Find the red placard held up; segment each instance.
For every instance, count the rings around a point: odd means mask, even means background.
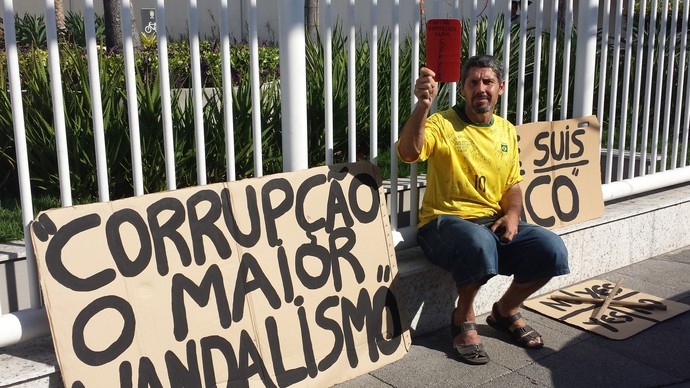
[[[429,19],[426,25],[426,67],[430,69],[436,73],[435,81],[440,82],[456,82],[460,79],[461,51],[461,39],[462,31],[460,19]]]

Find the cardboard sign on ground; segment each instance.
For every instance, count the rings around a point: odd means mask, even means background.
[[[602,314],[600,319],[596,320],[591,319],[594,310],[600,308],[601,304],[582,302],[574,302],[552,299],[553,296],[562,296],[599,299],[603,301],[615,287],[615,283],[607,280],[589,280],[589,281],[565,288],[547,295],[525,301],[523,305],[527,308],[552,318],[611,339],[620,340],[628,338],[658,323],[690,310],[690,306],[678,302],[667,300],[624,287],[621,287],[613,298],[614,301],[661,305],[666,305],[666,310],[622,306],[611,302],[606,309],[598,314]]]
[[[394,288],[397,268],[379,171],[367,161],[165,192],[109,202],[49,210],[40,214],[31,227],[41,284],[61,372],[67,387],[144,386],[280,386],[297,385],[328,386],[355,377],[404,357],[411,342],[398,310]]]
[[[516,126],[520,151],[521,174],[525,180],[521,183],[524,205],[523,216],[529,222],[548,228],[555,228],[597,218],[603,214],[604,205],[601,187],[600,166],[599,125],[595,115],[583,118],[549,122],[537,122]]]
[[[426,67],[432,70],[436,74],[434,78],[437,82],[456,82],[460,80],[462,32],[461,23],[459,19],[429,19],[426,25]]]

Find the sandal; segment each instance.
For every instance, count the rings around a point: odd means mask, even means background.
[[[484,349],[484,346],[481,342],[480,344],[460,345],[454,346],[454,351],[456,358],[461,361],[473,365],[480,365],[487,364],[490,359]],[[458,334],[468,331],[477,329],[475,323],[464,323],[459,325],[455,325],[451,317],[451,331],[453,340]]]
[[[540,334],[527,324],[523,327],[517,328],[511,331],[510,326],[522,317],[519,312],[513,316],[505,317],[501,316],[498,311],[497,305],[495,302],[492,308],[492,315],[489,315],[486,319],[487,323],[492,327],[497,330],[510,333],[515,343],[525,348],[533,349],[542,348],[544,345],[544,341]],[[531,345],[530,342],[541,337],[541,342]]]

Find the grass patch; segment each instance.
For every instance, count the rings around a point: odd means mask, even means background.
[[[0,198],[0,242],[20,240],[24,239],[21,204],[17,198]],[[47,196],[40,196],[33,199],[34,215],[41,211],[61,206],[58,198]]]

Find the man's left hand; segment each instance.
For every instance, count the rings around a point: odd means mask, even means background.
[[[518,232],[519,218],[514,217],[509,215],[504,215],[495,222],[494,222],[490,228],[492,232],[499,234],[499,237],[502,242],[507,243],[511,241]]]

